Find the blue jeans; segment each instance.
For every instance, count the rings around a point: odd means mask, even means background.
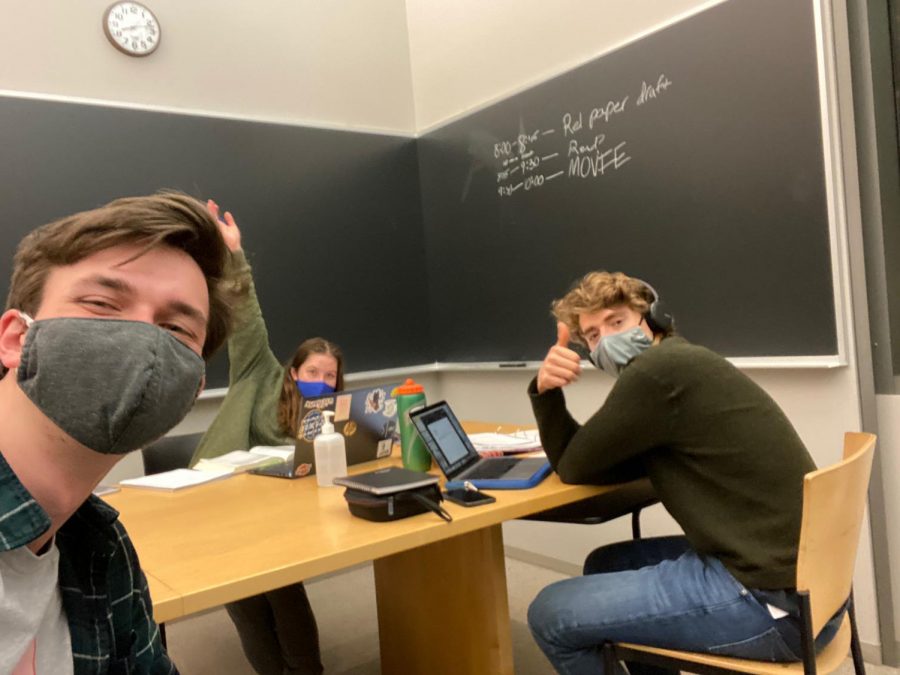
[[[663,537],[623,542],[600,548],[589,555],[584,566],[585,576],[557,582],[543,589],[529,607],[528,622],[534,638],[559,674],[570,675],[603,674],[602,644],[607,641],[632,643],[770,661],[801,661],[798,620],[790,617],[775,620],[764,606],[728,572],[719,560],[693,552],[685,537]],[[817,650],[825,646],[837,630],[842,616],[840,612],[821,632],[816,641]],[[632,675],[670,672],[660,668],[637,664],[627,664]]]

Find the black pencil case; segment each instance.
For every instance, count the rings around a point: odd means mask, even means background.
[[[351,488],[346,489],[344,495],[352,515],[371,521],[383,522],[396,520],[431,511],[449,522],[453,518],[442,507],[440,503],[443,499],[440,488],[435,484],[396,492],[390,494],[378,495]]]

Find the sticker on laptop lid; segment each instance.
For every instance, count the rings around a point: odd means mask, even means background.
[[[387,417],[392,417],[396,416],[397,412],[397,408],[396,399],[390,398],[385,401],[383,414]]]
[[[337,423],[349,419],[351,408],[352,394],[340,394],[336,397],[334,415],[334,422]]]
[[[393,442],[393,438],[387,438],[378,442],[377,446],[376,457],[380,459],[390,456],[392,450]]]
[[[324,417],[320,411],[316,410],[312,410],[305,415],[300,422],[299,437],[308,442],[312,442],[314,438],[318,435],[324,422]]]
[[[375,388],[368,393],[366,398],[365,413],[368,414],[372,414],[380,412],[384,407],[387,396],[385,390],[381,388]]]

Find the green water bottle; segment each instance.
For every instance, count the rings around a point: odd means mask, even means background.
[[[397,408],[400,431],[402,464],[406,468],[417,471],[427,471],[431,466],[431,457],[410,419],[409,413],[424,407],[426,401],[423,386],[414,382],[413,379],[407,379],[404,384],[395,388],[392,392],[397,402]]]

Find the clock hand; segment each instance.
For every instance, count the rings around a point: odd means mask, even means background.
[[[147,23],[138,23],[127,26],[122,26],[117,29],[125,31],[130,31],[138,29],[150,28],[152,24],[148,21]]]

